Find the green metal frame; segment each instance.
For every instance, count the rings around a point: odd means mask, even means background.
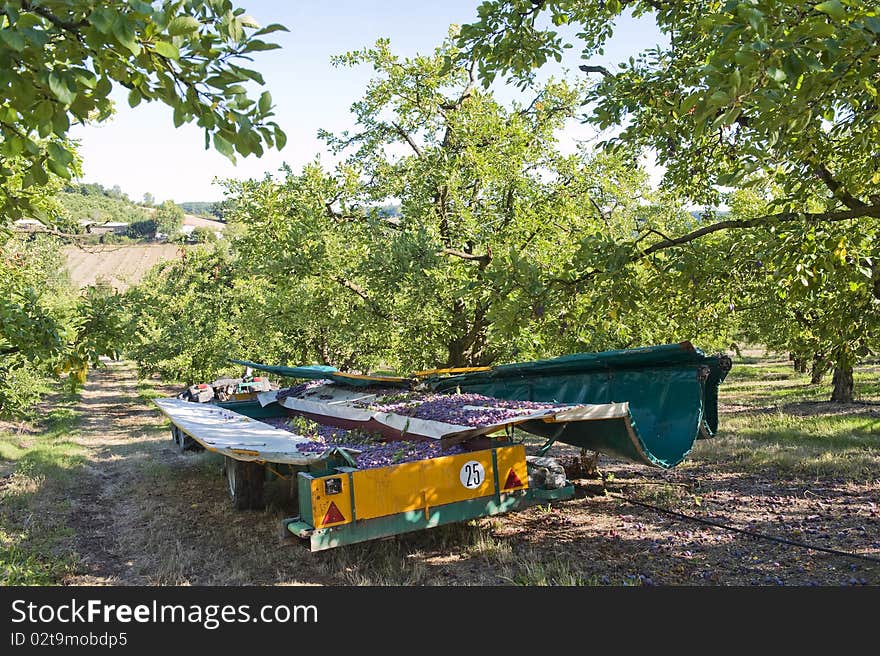
[[[564,487],[552,490],[530,489],[457,502],[429,508],[427,514],[424,509],[414,510],[381,517],[354,521],[344,525],[322,529],[315,529],[312,522],[310,503],[301,503],[301,515],[298,520],[285,522],[286,529],[294,535],[309,540],[310,551],[319,551],[356,543],[435,527],[482,517],[500,514],[555,500],[565,500],[574,497],[574,486],[570,484]],[[300,499],[308,498],[308,479],[300,476]]]

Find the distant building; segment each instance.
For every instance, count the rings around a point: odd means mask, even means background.
[[[20,231],[33,231],[45,226],[41,222],[33,219],[18,219],[13,224],[16,229]]]
[[[80,225],[84,226],[87,233],[94,234],[103,234],[112,233],[120,235],[126,235],[129,225],[128,223],[120,222],[111,222],[99,223],[87,220],[79,220]]]

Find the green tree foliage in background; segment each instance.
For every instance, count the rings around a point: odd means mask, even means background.
[[[719,201],[719,185],[747,185],[771,178],[781,190],[763,224],[779,223],[803,213],[813,222],[880,216],[880,163],[877,158],[880,130],[877,86],[880,82],[880,11],[875,3],[851,0],[815,3],[778,0],[722,1],[691,3],[553,1],[493,0],[480,6],[480,22],[462,27],[462,40],[481,62],[480,72],[487,82],[499,71],[527,81],[539,65],[560,54],[565,44],[554,28],[540,29],[535,19],[546,12],[555,24],[576,24],[583,43],[584,70],[599,77],[584,99],[590,104],[587,119],[600,128],[623,126],[613,142],[629,148],[651,148],[665,169],[665,182],[697,202],[711,203]],[[668,46],[648,48],[614,70],[588,64],[613,33],[614,20],[630,9],[637,16],[651,16],[669,41]],[[822,200],[821,207],[810,207],[814,200]]]
[[[101,355],[115,357],[120,344],[124,342],[125,309],[117,293],[103,285],[92,286],[78,294],[72,287],[64,271],[63,257],[54,239],[36,236],[32,238],[12,238],[6,241],[0,251],[0,347],[0,416],[12,416],[27,410],[44,390],[44,381],[49,376],[66,375],[73,386],[82,383],[89,366],[96,366]]]
[[[73,381],[83,380],[87,364],[97,364],[99,353],[111,354],[118,346],[120,315],[124,308],[111,290],[99,289],[79,295],[71,288],[50,284],[46,276],[62,268],[53,243],[30,254],[31,243],[12,238],[9,225],[18,218],[35,218],[46,225],[44,232],[64,234],[80,229],[76,217],[133,222],[136,234],[148,233],[147,220],[118,189],[96,195],[89,185],[59,194],[62,183],[81,174],[75,147],[66,137],[72,123],[103,122],[114,112],[110,94],[115,87],[127,88],[129,106],[158,100],[172,108],[174,127],[193,121],[204,130],[206,148],[212,147],[234,161],[236,156],[261,155],[266,147],[284,148],[286,137],[273,118],[270,92],[264,90],[256,100],[248,97],[248,84],[264,85],[260,73],[244,66],[258,52],[279,47],[262,38],[285,27],[275,24],[260,28],[253,18],[227,0],[165,0],[160,2],[63,0],[0,1],[0,178],[0,287],[5,291],[0,299],[0,389],[38,389],[14,384],[30,371],[29,381],[47,373],[71,372]],[[3,412],[21,410],[26,395],[3,403]]]
[[[208,227],[198,226],[193,229],[190,236],[193,241],[197,243],[209,243],[217,240],[217,235],[214,229]]]
[[[880,256],[879,226],[867,221],[809,225],[792,225],[775,228],[759,228],[727,234],[718,238],[731,246],[728,268],[739,274],[729,288],[739,319],[740,333],[751,341],[765,344],[770,349],[790,353],[803,370],[811,367],[814,383],[818,383],[832,364],[836,373],[831,400],[847,402],[853,399],[852,367],[859,360],[875,353],[880,347],[877,330],[880,317],[880,277],[875,275],[874,264]],[[731,218],[746,219],[766,212],[767,202],[752,189],[732,195]]]
[[[651,150],[665,169],[663,186],[695,202],[712,206],[724,199],[725,187],[767,189],[761,213],[735,218],[696,221],[673,233],[641,233],[631,240],[630,260],[638,260],[670,248],[677,248],[721,231],[754,231],[744,238],[760,251],[774,254],[785,296],[775,298],[787,317],[797,303],[803,320],[785,326],[801,326],[803,342],[818,338],[815,355],[835,353],[835,400],[852,400],[852,355],[866,353],[876,326],[874,321],[857,319],[843,331],[816,330],[817,314],[827,326],[851,321],[848,287],[866,290],[874,299],[856,305],[876,316],[880,271],[876,260],[861,248],[841,260],[840,236],[858,226],[856,244],[875,231],[880,211],[880,109],[876,92],[880,85],[880,11],[875,3],[853,0],[794,2],[779,0],[721,1],[690,3],[491,0],[480,5],[478,22],[462,27],[462,44],[481,61],[480,73],[487,84],[499,73],[527,85],[540,65],[559,58],[567,45],[556,28],[567,23],[577,27],[585,63],[580,68],[595,80],[584,97],[587,121],[600,128],[617,128],[605,146],[635,153]],[[614,20],[626,12],[652,18],[668,40],[668,45],[649,48],[612,70],[591,62],[614,32]],[[764,321],[767,331],[758,338],[768,343],[780,334]]]
[[[180,380],[190,383],[210,380],[221,373],[235,373],[239,368],[228,364],[226,358],[239,356],[268,357],[277,344],[273,343],[272,328],[254,319],[254,308],[263,309],[262,283],[248,278],[226,242],[217,242],[215,246],[193,247],[186,250],[183,257],[158,264],[138,286],[130,288],[126,294],[126,304],[131,311],[127,333],[129,337],[128,355],[137,361],[144,372],[158,372],[169,380]]]
[[[218,203],[212,202],[182,202],[178,205],[187,213],[210,219],[216,219],[219,217],[215,214],[215,210]]]
[[[285,28],[275,24],[260,28],[253,18],[227,0],[167,0],[156,3],[115,0],[100,3],[86,0],[34,0],[0,2],[0,115],[0,212],[3,223],[28,215],[51,223],[37,200],[52,174],[67,179],[74,173],[74,153],[65,139],[72,122],[102,121],[112,114],[111,90],[117,85],[127,88],[129,105],[158,100],[172,108],[174,126],[194,121],[205,130],[205,147],[213,146],[229,158],[263,153],[265,147],[283,147],[287,138],[272,119],[272,99],[266,90],[256,102],[248,97],[245,83],[264,84],[260,73],[240,65],[257,52],[278,47],[260,37]]]
[[[116,222],[132,224],[147,221],[150,215],[140,206],[134,203],[120,190],[107,189],[98,184],[80,184],[72,183],[65,186],[63,191],[56,196],[64,211],[64,215],[73,223],[73,227],[78,233],[83,230],[81,222],[97,223]]]
[[[320,362],[346,369],[368,370],[380,366],[406,371],[439,366],[479,365],[579,351],[634,346],[692,338],[708,348],[729,345],[730,299],[702,261],[673,262],[662,253],[633,263],[618,243],[641,230],[674,231],[694,220],[674,197],[654,194],[635,162],[615,155],[561,152],[556,134],[577,111],[582,89],[551,80],[526,101],[505,106],[477,86],[473,66],[457,64],[458,52],[449,41],[430,55],[403,59],[393,54],[386,40],[339,58],[339,65],[370,65],[376,72],[363,98],[352,105],[357,128],[342,135],[323,135],[344,160],[331,172],[314,162],[297,174],[287,168],[284,178],[227,182],[226,215],[232,238],[228,281],[211,283],[214,259],[193,258],[128,292],[139,309],[134,321],[153,327],[135,356],[146,371],[171,371],[190,380],[220,372],[226,357],[237,355],[289,363]],[[194,287],[199,292],[198,325],[220,325],[228,340],[184,327],[165,307],[195,308],[196,299],[188,296]],[[694,285],[714,285],[715,301],[694,298]],[[258,327],[260,339],[242,337]]]
[[[157,232],[167,235],[172,235],[179,231],[183,224],[184,216],[184,211],[171,200],[166,200],[157,208],[153,217],[155,222]]]

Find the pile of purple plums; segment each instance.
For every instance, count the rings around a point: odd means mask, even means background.
[[[309,438],[309,442],[298,444],[296,449],[302,453],[320,454],[332,448],[342,448],[350,451],[355,459],[358,467],[362,469],[376,468],[437,457],[462,453],[464,449],[459,445],[453,445],[444,449],[438,440],[417,440],[381,441],[381,437],[357,430],[346,430],[320,424],[302,417],[280,417],[263,419],[264,423],[286,430],[301,436]]]
[[[509,419],[542,410],[552,409],[562,407],[557,404],[537,402],[504,400],[472,393],[460,394],[430,394],[389,397],[371,402],[368,408],[380,412],[385,412],[469,427],[482,427],[494,425]]]

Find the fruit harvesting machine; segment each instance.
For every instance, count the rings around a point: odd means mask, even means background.
[[[171,421],[172,437],[180,450],[203,449],[223,455],[227,487],[235,509],[263,508],[265,480],[283,478],[299,513],[282,521],[283,534],[301,537],[315,551],[515,510],[574,496],[574,487],[559,462],[548,454],[560,443],[654,467],[671,468],[687,457],[696,440],[714,436],[718,421],[718,387],[732,367],[726,355],[707,355],[687,342],[641,348],[569,355],[550,359],[489,367],[422,371],[407,377],[359,375],[324,366],[277,366],[232,359],[231,362],[299,383],[283,389],[267,383],[226,394],[224,400],[198,393],[153,400]],[[540,437],[544,443],[527,454],[523,432]]]

